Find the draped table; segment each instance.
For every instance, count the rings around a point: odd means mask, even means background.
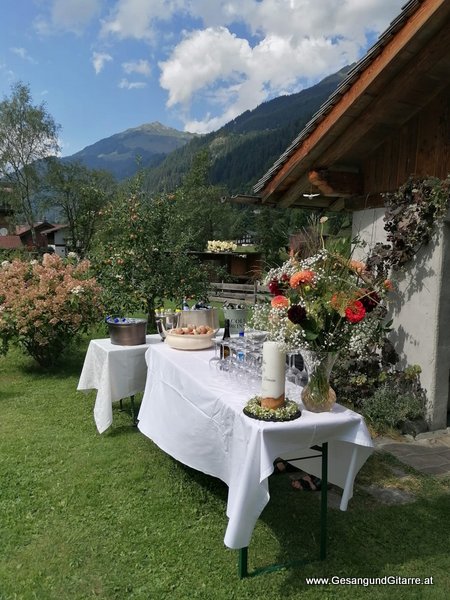
[[[102,433],[111,426],[113,420],[112,403],[134,395],[144,390],[147,373],[145,354],[150,344],[162,344],[159,335],[147,335],[146,344],[131,346],[122,346],[112,344],[109,338],[91,340],[85,358],[77,389],[83,391],[97,390],[94,411],[94,418],[98,432]]]
[[[265,422],[246,417],[242,411],[251,394],[237,382],[227,378],[208,365],[214,350],[188,351],[175,350],[165,344],[149,345],[145,357],[148,367],[148,376],[138,417],[138,429],[175,459],[190,467],[221,479],[229,486],[227,506],[228,524],[223,542],[230,548],[242,549],[248,546],[258,517],[269,500],[268,479],[274,468],[273,463],[276,457],[313,457],[302,460],[302,469],[320,477],[323,473],[320,463],[315,456],[319,455],[318,445],[328,445],[328,481],[343,489],[340,508],[345,511],[353,492],[354,478],[373,450],[372,441],[362,416],[337,404],[331,412],[315,414],[303,409],[300,419],[288,422]]]

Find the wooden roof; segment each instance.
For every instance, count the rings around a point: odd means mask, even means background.
[[[253,202],[284,207],[301,206],[333,210],[342,208],[342,198],[356,196],[360,188],[361,165],[364,159],[391,134],[394,127],[399,127],[422,109],[450,83],[450,0],[410,0],[403,8],[400,14],[380,37],[378,41],[356,65],[293,142],[254,187]],[[333,167],[333,182],[327,181],[321,176],[322,170]]]

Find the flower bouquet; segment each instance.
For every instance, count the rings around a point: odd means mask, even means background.
[[[264,280],[272,296],[270,304],[259,304],[254,307],[251,322],[254,327],[267,330],[269,339],[276,341],[288,351],[300,351],[305,361],[308,373],[308,383],[302,394],[303,403],[307,409],[319,412],[330,410],[336,399],[335,394],[329,385],[329,376],[338,354],[349,351],[362,353],[370,346],[375,348],[384,336],[390,323],[384,323],[387,312],[384,301],[391,286],[390,281],[376,278],[361,261],[354,260],[322,246],[313,256],[301,260],[293,256],[280,267],[270,270]]]

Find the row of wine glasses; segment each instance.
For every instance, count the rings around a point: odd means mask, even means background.
[[[262,350],[265,336],[257,334],[261,332],[247,332],[245,337],[214,340],[215,355],[210,359],[210,367],[222,375],[236,381],[242,386],[248,389],[254,394],[260,391],[262,372]],[[303,386],[307,380],[307,374],[298,351],[288,352],[288,361],[286,367],[286,386]],[[300,358],[302,369],[296,367],[296,361]]]
[[[210,360],[210,367],[214,369],[222,375],[235,380],[241,385],[256,393],[261,381],[262,359],[262,341],[249,337],[246,338],[241,337],[222,340],[214,340],[215,348],[215,354]]]

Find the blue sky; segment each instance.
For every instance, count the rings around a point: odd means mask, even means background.
[[[176,129],[203,133],[217,129],[241,113],[277,96],[297,92],[359,58],[399,12],[404,0],[2,0],[0,23],[0,97],[9,96],[13,82],[20,81],[30,86],[34,104],[45,102],[49,112],[60,126],[61,155],[70,155],[102,138],[155,120]]]

